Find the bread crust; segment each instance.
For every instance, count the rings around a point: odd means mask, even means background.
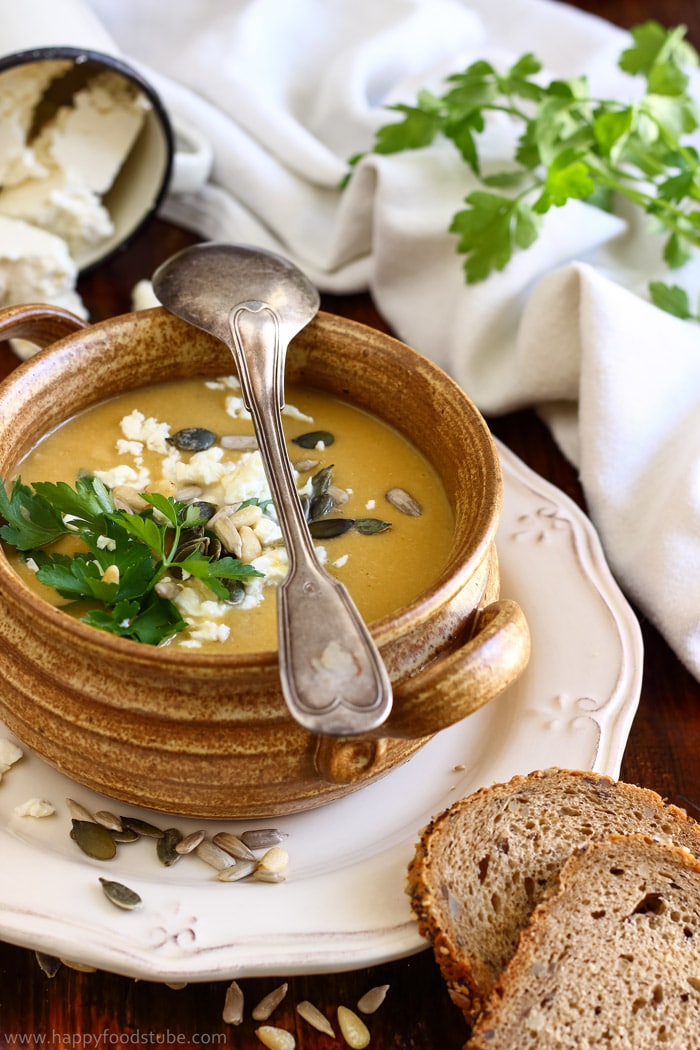
[[[678,844],[700,855],[700,829],[684,811],[664,801],[656,792],[588,771],[553,768],[513,777],[510,781],[482,788],[439,813],[422,831],[407,873],[406,888],[420,933],[430,942],[450,995],[470,1026],[475,1024],[539,902],[556,889],[560,871],[572,853],[612,833],[639,834]]]

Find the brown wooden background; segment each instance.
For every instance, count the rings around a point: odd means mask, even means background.
[[[227,982],[196,984],[179,990],[104,973],[82,973],[64,968],[50,981],[40,971],[30,950],[0,943],[0,1050],[17,1044],[17,1037],[50,1047],[145,1046],[149,1045],[259,1047],[251,1019],[235,1029],[223,1023],[221,1015]],[[385,1004],[370,1020],[373,1050],[458,1050],[467,1035],[461,1016],[449,1000],[429,950],[411,958],[365,970],[291,978],[286,1004],[275,1013],[275,1023],[297,1031],[297,1045],[305,1050],[326,1050],[339,1045],[302,1023],[296,1028],[293,1004],[307,998],[328,1011],[341,1003],[352,1006],[371,984],[391,984]],[[650,787],[700,817],[700,685],[688,674],[652,627],[642,621],[646,655],[642,696],[623,763],[622,778]],[[81,291],[95,320],[128,310],[130,291],[137,279],[149,276],[163,259],[193,239],[187,234],[156,220],[124,253],[82,282]],[[494,432],[531,466],[582,504],[577,476],[556,449],[547,432],[530,411],[489,420]],[[700,49],[700,5],[697,0],[582,0],[573,5],[628,28],[653,17],[665,25],[686,24],[690,40]],[[324,308],[383,328],[383,324],[367,296],[324,297]],[[243,981],[247,1002],[251,1004],[279,982],[281,976]],[[16,362],[6,347],[0,347],[0,375],[6,374]]]

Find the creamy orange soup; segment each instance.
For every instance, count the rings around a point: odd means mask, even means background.
[[[431,464],[402,435],[370,414],[325,393],[305,388],[290,388],[283,420],[290,456],[298,473],[297,486],[302,493],[308,490],[311,477],[324,467],[332,466],[332,493],[338,501],[330,516],[379,519],[389,523],[387,530],[367,536],[352,530],[333,538],[314,541],[322,563],[347,586],[364,619],[369,623],[406,605],[428,588],[446,562],[453,538],[453,515],[441,482]],[[45,439],[24,459],[17,472],[24,482],[65,481],[73,485],[80,472],[99,475],[114,492],[171,486],[178,499],[187,495],[234,507],[241,499],[270,497],[258,452],[230,450],[231,435],[253,435],[253,425],[243,407],[237,380],[231,376],[214,381],[190,380],[159,385],[123,395],[74,418]],[[200,583],[174,584],[176,603],[190,626],[167,642],[174,646],[221,653],[273,650],[277,647],[275,586],[286,570],[286,555],[275,523],[270,517],[254,526],[262,549],[252,564],[266,573],[261,582],[246,585],[246,600],[235,606],[220,601]],[[166,440],[182,428],[204,427],[216,434],[216,442],[207,450],[190,452],[177,449]],[[7,551],[18,572],[31,588],[57,606],[65,603],[56,592],[40,583],[29,565],[13,551]],[[420,514],[407,513],[387,500],[387,492],[398,487],[419,504]],[[316,431],[328,432],[335,438],[331,444],[302,449],[292,439]],[[195,587],[189,598],[183,593],[186,584]]]

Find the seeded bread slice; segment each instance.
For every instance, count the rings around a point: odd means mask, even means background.
[[[665,803],[657,793],[589,772],[549,769],[485,788],[458,802],[438,816],[424,829],[409,867],[406,887],[421,933],[432,943],[435,955],[453,1001],[460,1007],[469,1025],[474,1023],[503,970],[515,951],[521,931],[526,927],[534,909],[556,881],[559,872],[572,852],[611,833],[643,833],[655,839],[675,842],[700,856],[700,827],[681,810]]]
[[[465,1050],[594,1050],[642,1050],[663,1047],[673,1050],[700,1048],[700,862],[681,848],[639,836],[611,836],[570,857],[560,873],[559,889],[537,907]]]

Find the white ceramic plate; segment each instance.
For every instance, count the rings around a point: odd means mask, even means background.
[[[431,816],[482,785],[553,765],[591,769],[616,776],[641,688],[642,648],[637,622],[609,572],[592,527],[576,505],[501,446],[505,485],[503,517],[498,539],[503,595],[518,599],[531,626],[532,659],[523,677],[508,692],[462,723],[439,734],[409,761],[378,783],[320,809],[272,822],[288,833],[289,877],[283,884],[219,883],[202,860],[189,856],[167,869],[156,858],[152,839],[122,847],[114,861],[98,862],[85,857],[69,838],[70,820],[65,798],[74,797],[92,811],[103,808],[134,813],[71,782],[36,757],[26,753],[0,783],[0,938],[99,968],[142,978],[172,982],[341,970],[375,964],[415,953],[425,947],[410,916],[402,882],[418,833]],[[144,904],[139,911],[121,912],[105,899],[98,880],[101,875],[124,882],[141,894]],[[14,806],[36,795],[53,801],[57,813],[41,820],[15,816]],[[174,823],[186,833],[198,823],[143,813],[139,814],[166,827]],[[261,821],[226,825],[238,832]],[[0,736],[9,735],[0,722]]]

